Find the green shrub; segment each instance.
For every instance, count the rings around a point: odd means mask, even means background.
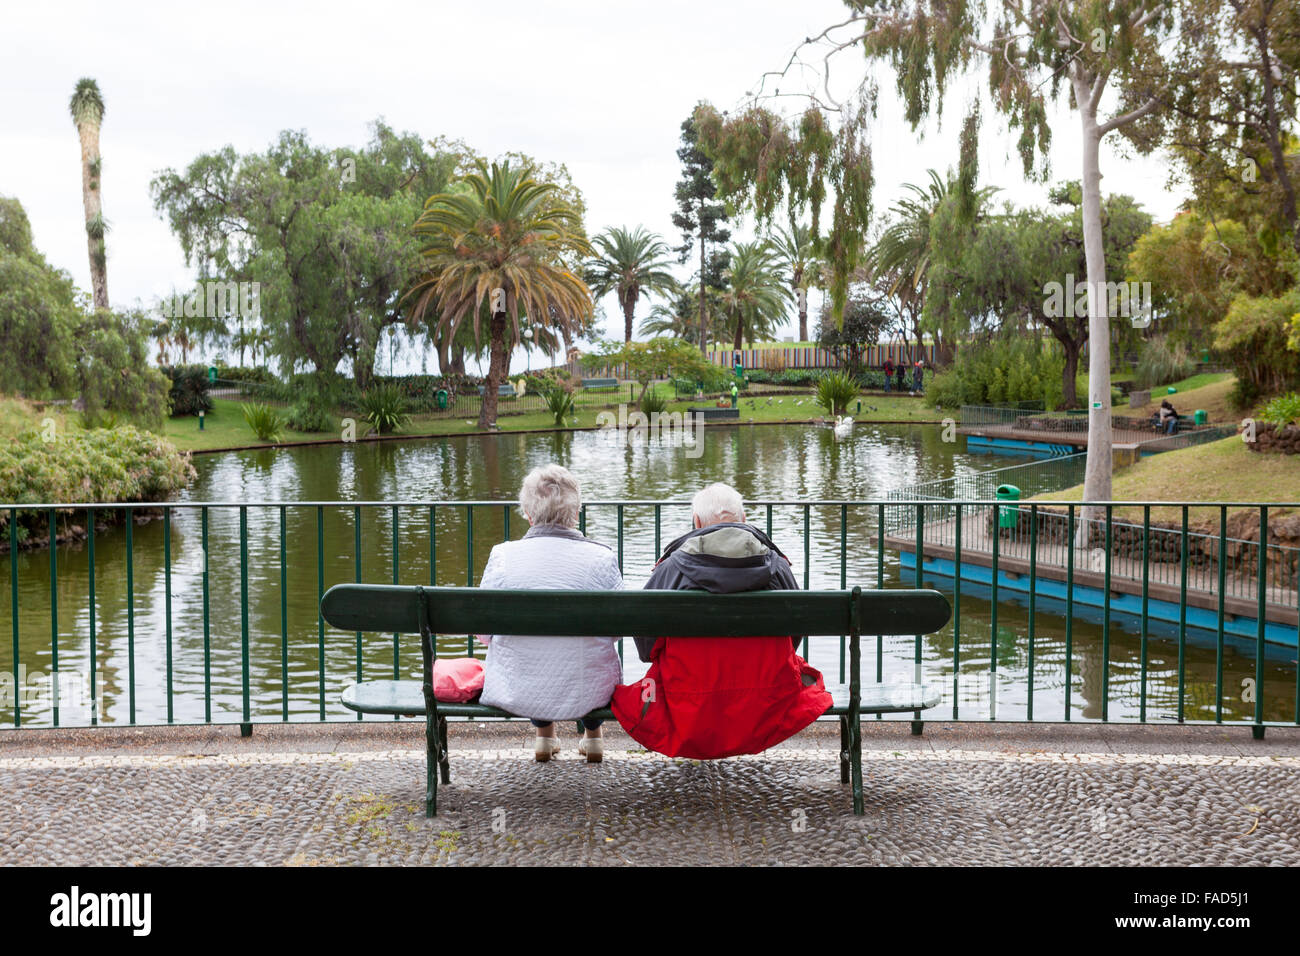
[[[206,367],[199,365],[165,366],[162,371],[172,381],[168,398],[171,417],[190,416],[211,411],[213,406],[209,393],[210,385]]]
[[[276,410],[264,404],[258,403],[241,404],[241,411],[246,422],[259,440],[266,442],[279,442],[284,425],[284,419]]]
[[[1047,409],[1056,408],[1061,403],[1064,356],[1056,343],[1041,344],[1034,339],[1008,339],[979,344],[971,344],[959,349],[952,365],[929,383],[928,398],[943,408],[956,408],[964,404],[979,405],[1031,402],[1042,402]]]
[[[640,410],[647,416],[665,411],[669,402],[668,397],[651,388],[645,391],[640,400],[639,405]]]
[[[266,367],[247,368],[249,367],[219,365],[217,378],[221,380],[239,382],[248,382],[269,385],[278,384],[278,378]]]
[[[392,433],[405,425],[409,420],[407,401],[397,386],[385,383],[374,386],[360,396],[359,408],[372,430],[380,434]]]
[[[1135,372],[1135,379],[1141,388],[1149,388],[1167,385],[1191,376],[1195,370],[1195,362],[1183,343],[1171,345],[1166,337],[1158,336],[1147,341],[1141,352]]]
[[[857,397],[859,392],[856,382],[847,374],[840,372],[832,372],[821,377],[817,382],[816,403],[824,409],[830,417],[845,414],[848,403]]]
[[[196,477],[188,453],[181,453],[165,439],[128,425],[116,428],[66,433],[47,443],[38,431],[25,431],[0,444],[0,501],[19,505],[50,502],[148,502],[165,500]],[[44,532],[46,517],[45,513],[18,511],[19,537],[25,540],[28,529]],[[9,510],[0,510],[0,530],[7,529]]]
[[[553,416],[554,424],[558,427],[564,425],[564,419],[573,413],[574,405],[574,396],[571,389],[562,385],[553,383],[546,386],[540,391],[547,411]]]
[[[1260,412],[1260,422],[1270,423],[1281,429],[1300,419],[1300,395],[1295,392],[1273,398]]]
[[[312,433],[333,431],[336,426],[336,420],[326,403],[315,397],[305,397],[296,402],[289,410],[286,420],[288,427],[296,431]]]

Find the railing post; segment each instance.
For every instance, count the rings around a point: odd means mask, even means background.
[[[281,620],[281,673],[282,695],[282,722],[288,722],[288,683],[287,620],[287,571],[286,550],[287,516],[286,506],[279,507],[279,537]]]
[[[1259,525],[1259,548],[1257,564],[1257,634],[1254,693],[1254,725],[1252,729],[1252,737],[1257,740],[1265,739],[1265,727],[1263,722],[1264,672],[1267,583],[1266,570],[1268,562],[1268,506],[1260,506]]]
[[[1071,721],[1071,699],[1073,678],[1072,649],[1073,597],[1074,593],[1075,513],[1074,505],[1067,505],[1067,531],[1065,545],[1067,558],[1066,587],[1065,685],[1064,720]]]
[[[241,659],[242,721],[240,725],[241,736],[247,737],[252,735],[250,691],[249,632],[249,603],[247,527],[247,506],[241,505],[239,511],[240,533],[241,619]]]
[[[18,555],[17,532],[17,509],[11,507],[9,517],[9,552],[11,600],[12,652],[14,678],[16,683],[20,665],[19,602],[17,559]],[[21,696],[15,685],[14,704],[14,728],[21,727]]]
[[[97,726],[100,706],[97,676],[96,601],[95,588],[95,509],[87,508],[88,579],[89,668],[90,688],[90,726]],[[17,557],[11,553],[11,562]]]
[[[166,689],[167,723],[171,724],[174,720],[173,695],[173,633],[172,610],[171,565],[171,508],[164,508],[164,573],[165,613]]]
[[[57,561],[57,540],[56,513],[54,509],[49,509],[48,514],[50,594],[51,610],[51,674],[53,727],[59,727],[58,682],[58,614]],[[20,692],[15,684],[15,697]]]
[[[129,724],[134,725],[136,721],[135,690],[134,625],[133,547],[133,509],[126,508],[126,587],[128,634],[128,678]]]

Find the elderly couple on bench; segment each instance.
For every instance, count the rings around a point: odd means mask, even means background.
[[[705,759],[761,752],[807,727],[832,705],[821,675],[796,654],[798,634],[741,638],[635,638],[640,659],[651,665],[645,679],[624,685],[615,637],[587,637],[560,641],[528,636],[493,635],[477,637],[488,646],[481,702],[530,719],[536,728],[535,760],[548,761],[559,748],[557,721],[575,720],[608,705],[626,732],[646,748],[666,755]],[[536,468],[524,478],[519,505],[531,527],[522,539],[494,546],[479,585],[484,588],[617,590],[623,587],[622,573],[612,550],[577,531],[581,503],[579,483],[567,469],[553,464]],[[668,545],[645,586],[649,589],[693,589],[714,593],[798,589],[787,558],[764,533],[746,523],[741,495],[725,484],[713,484],[696,493],[692,503],[693,529]],[[602,761],[601,721],[583,720],[584,734],[577,750],[589,763]]]

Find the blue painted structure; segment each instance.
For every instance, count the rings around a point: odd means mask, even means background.
[[[1258,631],[1257,618],[1225,615],[1224,626],[1225,637],[1249,640],[1253,646],[1257,641]],[[1288,624],[1265,621],[1265,643],[1297,649],[1297,630]],[[1218,633],[1218,611],[1195,607],[1189,604],[1186,610],[1187,628]],[[1148,597],[1148,619],[1179,626],[1179,604]],[[1142,611],[1141,595],[1121,594],[1112,591],[1109,604],[1112,614],[1130,615],[1140,619]],[[1104,589],[1072,584],[1074,605],[1104,610],[1105,600]],[[1018,572],[1008,573],[999,568],[997,583],[999,590],[1029,594],[1029,576]],[[1067,583],[1040,576],[1036,580],[1035,593],[1040,596],[1065,602]],[[962,561],[961,580],[992,587],[992,568]],[[922,573],[950,579],[955,577],[955,563],[947,558],[930,557],[925,560]],[[915,552],[908,550],[899,550],[901,567],[910,570],[916,566]]]

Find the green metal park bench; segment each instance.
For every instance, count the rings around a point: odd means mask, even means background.
[[[593,378],[591,379],[582,379],[582,387],[586,390],[614,390],[619,388],[619,380],[616,378]]]
[[[913,733],[921,732],[920,711],[938,705],[940,693],[917,684],[877,684],[861,688],[860,634],[895,635],[932,633],[949,621],[950,606],[945,596],[934,590],[767,591],[720,595],[697,591],[658,591],[494,590],[476,588],[343,584],[328,589],[321,601],[321,617],[332,626],[349,632],[420,633],[424,680],[375,680],[353,684],[341,695],[344,706],[359,713],[426,717],[426,816],[435,816],[439,767],[443,784],[450,781],[447,717],[508,717],[517,716],[482,704],[437,702],[432,691],[433,633],[563,636],[747,636],[780,634],[848,636],[849,684],[828,686],[834,701],[826,713],[841,718],[840,783],[852,783],[854,814],[863,814],[860,718],[864,714],[914,712]],[[605,707],[587,716],[611,721],[613,714]]]

